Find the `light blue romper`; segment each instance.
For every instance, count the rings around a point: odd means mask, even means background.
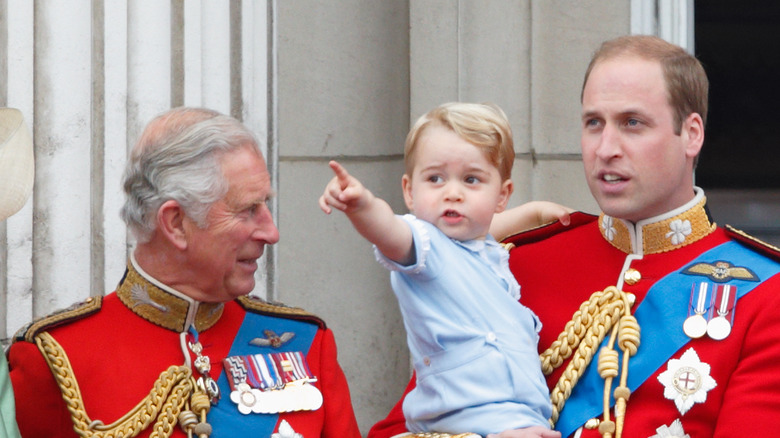
[[[411,215],[403,215],[412,228],[416,258],[413,265],[401,266],[376,251],[377,258],[383,266],[391,270],[391,283],[400,305],[417,379],[416,386],[405,398],[403,408],[409,432],[478,433],[482,435],[537,425],[549,427],[551,405],[537,350],[538,332],[542,325],[532,311],[518,302],[520,289],[508,266],[508,252],[490,236],[484,240],[457,241],[449,238],[434,226]]]

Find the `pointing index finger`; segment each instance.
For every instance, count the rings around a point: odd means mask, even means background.
[[[339,164],[338,162],[334,161],[329,161],[329,165],[335,174],[338,179],[340,184],[341,184],[342,188],[346,187],[348,182],[349,174],[344,167]]]

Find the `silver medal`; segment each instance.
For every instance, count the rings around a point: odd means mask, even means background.
[[[683,325],[683,329],[686,335],[692,338],[699,338],[703,336],[707,332],[708,328],[708,324],[706,320],[702,315],[697,313],[697,314],[691,316],[686,319]]]
[[[722,340],[726,338],[730,334],[731,330],[731,325],[729,321],[723,316],[718,316],[710,321],[707,326],[707,333],[709,337],[715,340]]]
[[[717,316],[711,319],[707,326],[707,335],[714,340],[722,340],[729,336],[731,329],[731,321],[727,317],[732,310],[731,305],[736,293],[736,288],[729,285],[723,285],[718,306],[715,310],[717,312]]]
[[[692,303],[695,296],[695,307],[693,308],[694,314],[689,316],[684,322],[683,327],[684,333],[691,338],[701,338],[707,331],[707,319],[703,316],[707,311],[708,307],[707,302],[707,295],[708,283],[703,282],[698,285],[698,291],[695,284],[692,291]]]
[[[322,405],[323,401],[323,397],[319,389],[314,386],[307,383],[302,386],[302,391],[304,396],[305,402],[304,410],[315,410],[319,409]]]
[[[238,399],[241,404],[247,407],[252,408],[257,401],[257,397],[253,394],[252,389],[248,384],[244,383],[239,385],[237,389],[238,393]]]

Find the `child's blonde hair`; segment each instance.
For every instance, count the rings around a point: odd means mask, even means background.
[[[482,104],[453,102],[440,105],[419,118],[412,127],[406,139],[404,153],[404,160],[407,175],[412,175],[414,164],[414,155],[418,142],[428,127],[435,126],[441,126],[453,131],[461,138],[481,149],[485,156],[498,170],[502,180],[510,179],[515,154],[511,129],[505,114],[498,106],[488,103]]]

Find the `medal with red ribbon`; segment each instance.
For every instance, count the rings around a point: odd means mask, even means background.
[[[707,333],[710,338],[717,340],[725,339],[730,333],[733,322],[737,293],[737,287],[726,284],[716,286],[712,309],[712,316],[707,325]]]
[[[291,352],[249,355],[228,357],[223,362],[231,389],[230,397],[242,414],[257,413],[277,413],[319,409],[323,401],[321,393],[312,383],[317,380],[312,374],[302,352]]]

